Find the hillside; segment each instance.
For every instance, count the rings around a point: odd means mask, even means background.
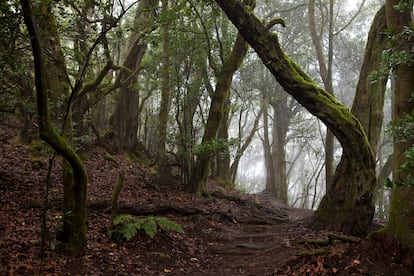
[[[89,177],[88,196],[88,250],[86,256],[76,259],[63,256],[58,250],[53,233],[62,217],[60,210],[62,190],[58,157],[53,168],[48,200],[46,249],[44,259],[41,258],[41,216],[45,190],[45,183],[48,167],[48,156],[40,153],[42,146],[22,145],[12,131],[3,127],[0,132],[0,275],[247,275],[410,275],[412,271],[412,258],[407,257],[404,250],[393,241],[377,242],[374,234],[371,240],[359,239],[325,231],[315,231],[307,228],[307,219],[312,215],[311,211],[291,208],[283,205],[265,194],[245,195],[235,191],[225,191],[211,181],[208,186],[211,197],[199,197],[185,192],[175,177],[158,177],[153,168],[132,160],[123,155],[109,156],[103,149],[94,146],[80,153],[87,167]],[[126,177],[119,199],[119,214],[165,216],[183,227],[185,234],[159,231],[153,239],[141,232],[130,241],[116,242],[108,237],[107,232],[109,226],[112,194],[120,172],[125,172]],[[333,242],[327,246],[318,246],[321,240],[327,240],[329,235]]]

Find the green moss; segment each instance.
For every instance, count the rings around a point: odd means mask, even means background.
[[[43,167],[43,160],[42,162],[41,158],[37,157],[33,157],[35,158],[32,158],[31,163],[33,169],[39,169]]]
[[[104,159],[110,162],[117,167],[119,167],[119,163],[118,162],[114,156],[107,152],[104,155]]]
[[[392,233],[399,240],[405,245],[410,247],[410,248],[414,249],[414,224],[413,220],[414,214],[414,207],[412,204],[412,196],[414,193],[414,187],[406,186],[399,186],[394,189],[393,200],[392,198],[390,213],[390,218],[386,228],[382,231]]]
[[[83,161],[87,161],[89,158],[89,156],[85,153],[79,153],[78,156],[79,154],[79,158]]]
[[[29,146],[29,152],[34,155],[37,156],[45,156],[51,154],[52,152],[49,146],[44,142],[40,140],[34,140]]]
[[[227,189],[235,189],[236,186],[235,183],[230,180],[221,178],[222,177],[217,178],[216,180],[220,186],[221,186]]]

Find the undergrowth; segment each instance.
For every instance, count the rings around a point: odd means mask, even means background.
[[[179,233],[184,234],[184,231],[182,227],[173,221],[165,217],[152,216],[148,216],[143,218],[138,218],[134,216],[125,214],[127,215],[118,215],[113,221],[113,225],[112,229],[108,231],[108,235],[112,238],[118,241],[129,241],[137,235],[139,231],[143,231],[147,235],[152,238],[156,235],[159,229],[166,231]]]

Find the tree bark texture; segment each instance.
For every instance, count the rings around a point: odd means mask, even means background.
[[[266,192],[273,196],[277,197],[276,184],[275,186],[276,178],[276,172],[274,169],[273,160],[272,156],[271,143],[269,137],[269,95],[264,95],[263,99],[265,107],[263,118],[263,136],[262,142],[263,146],[266,172]]]
[[[342,231],[350,234],[359,235],[365,234],[372,220],[374,214],[373,197],[373,190],[376,184],[375,161],[367,137],[361,124],[348,108],[341,104],[329,93],[315,84],[308,75],[282,51],[276,34],[270,32],[254,14],[249,7],[236,0],[216,0],[216,1],[246,40],[255,50],[265,65],[275,77],[282,87],[310,112],[321,120],[333,133],[339,141],[343,148],[342,158],[336,170],[333,180],[333,187],[330,193],[324,197],[314,217],[314,226],[327,228]]]
[[[273,162],[272,163],[273,167],[272,168],[275,173],[275,182],[270,184],[275,185],[276,194],[276,198],[282,202],[288,205],[288,195],[286,161],[286,153],[285,149],[286,141],[286,137],[290,120],[292,119],[289,111],[287,95],[282,95],[282,91],[278,92],[276,97],[269,102],[273,108],[272,144],[272,150],[271,154]]]
[[[230,153],[229,146],[227,143],[224,148],[216,157],[216,168],[215,177],[219,184],[225,187],[234,188],[234,184],[231,179],[230,170]],[[219,128],[217,134],[217,138],[221,141],[227,142],[229,137],[228,132],[229,124],[229,120],[230,98],[230,94],[226,100],[223,111],[223,115],[220,122]]]
[[[159,113],[159,124],[158,128],[159,134],[158,148],[157,150],[158,156],[158,160],[160,167],[161,171],[164,171],[166,167],[166,152],[167,130],[170,105],[170,95],[169,64],[170,64],[169,59],[170,58],[169,51],[169,36],[168,23],[164,23],[162,27],[162,74],[161,101]],[[168,9],[168,0],[162,0],[162,12],[166,13]]]
[[[114,148],[119,151],[122,150],[133,152],[137,150],[138,142],[137,134],[139,125],[138,121],[139,111],[139,91],[137,91],[137,76],[141,66],[141,62],[147,48],[147,39],[146,35],[152,31],[153,22],[150,19],[153,13],[152,8],[156,3],[152,0],[145,0],[140,2],[135,16],[134,29],[129,39],[129,45],[125,55],[123,66],[126,69],[121,71],[115,82],[122,83],[118,96],[113,117],[112,125],[115,135]]]
[[[361,67],[360,74],[352,107],[352,113],[357,116],[364,128],[367,134],[369,143],[374,154],[377,152],[378,142],[380,137],[384,114],[383,113],[385,91],[388,76],[382,76],[378,79],[373,81],[371,76],[376,72],[382,72],[385,65],[382,62],[382,54],[387,46],[387,39],[384,33],[387,27],[385,4],[377,13],[374,19],[370,29],[362,66]]]
[[[65,218],[71,220],[66,223],[67,230],[64,242],[64,249],[66,254],[74,256],[81,256],[85,254],[86,246],[86,198],[87,176],[86,171],[79,157],[67,141],[56,133],[52,125],[48,107],[48,79],[39,32],[34,22],[34,17],[29,0],[21,0],[22,8],[25,22],[30,36],[34,58],[35,78],[35,82],[37,98],[37,106],[39,121],[39,133],[40,137],[67,160],[71,167],[73,174],[73,182],[70,187],[73,198],[73,204],[70,209],[70,214],[66,214]]]
[[[394,157],[393,180],[394,186],[393,195],[390,208],[389,221],[386,227],[386,231],[390,232],[406,245],[414,249],[414,206],[413,202],[414,196],[414,188],[413,183],[405,184],[400,183],[407,178],[408,173],[407,170],[402,170],[401,167],[406,161],[405,152],[413,146],[413,140],[404,141],[394,138]],[[393,73],[395,88],[394,92],[392,117],[394,122],[402,119],[405,114],[412,114],[414,107],[414,102],[411,100],[414,89],[414,65],[401,62],[393,68]],[[386,3],[386,9],[388,29],[392,31],[396,36],[397,41],[394,50],[396,52],[404,51],[411,52],[414,46],[414,41],[401,38],[401,34],[404,30],[404,27],[412,23],[412,3],[409,10],[398,10],[394,8],[401,2],[409,3],[408,1],[388,0]]]
[[[211,99],[211,104],[206,126],[202,141],[202,145],[213,141],[216,137],[223,114],[224,106],[229,96],[232,79],[234,74],[240,66],[248,50],[248,45],[240,34],[238,34],[231,53],[230,54],[223,64],[221,69],[217,77],[217,85]],[[204,191],[205,184],[210,171],[210,162],[212,159],[212,154],[199,154],[197,158],[196,162],[192,171],[190,192],[201,193]]]

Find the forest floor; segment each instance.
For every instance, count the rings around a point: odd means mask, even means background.
[[[339,233],[310,229],[307,225],[312,212],[308,210],[290,208],[263,194],[246,195],[236,191],[227,191],[218,187],[213,181],[208,184],[211,197],[199,197],[185,192],[174,177],[158,177],[152,168],[134,161],[122,155],[116,155],[111,158],[100,147],[93,147],[81,153],[89,174],[87,215],[88,223],[87,241],[88,245],[86,256],[78,258],[66,257],[57,250],[54,233],[62,218],[60,207],[62,196],[59,159],[53,169],[49,198],[49,208],[47,212],[47,233],[45,257],[41,259],[41,217],[48,163],[48,156],[38,153],[42,146],[23,145],[11,131],[0,128],[0,275],[411,275],[413,262],[403,248],[391,240],[379,242],[374,238],[344,241]],[[164,216],[178,223],[185,231],[184,235],[160,230],[153,239],[141,232],[130,241],[118,242],[110,239],[107,234],[110,221],[111,199],[120,172],[125,172],[126,177],[119,199],[119,214]],[[335,239],[327,246],[312,245],[313,240],[327,240],[331,234],[338,234],[340,239]]]

